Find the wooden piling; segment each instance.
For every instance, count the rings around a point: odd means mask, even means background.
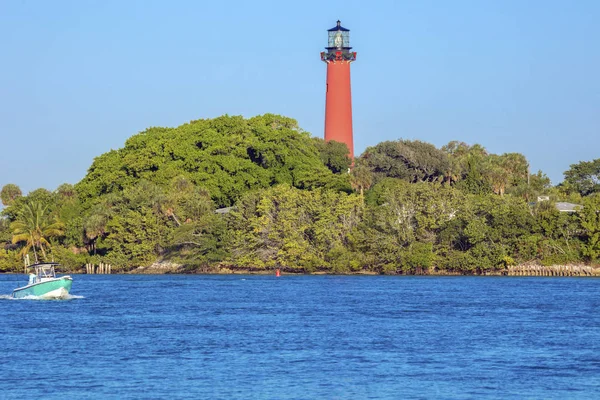
[[[505,274],[509,276],[536,276],[553,277],[594,276],[600,276],[600,268],[595,268],[590,266],[570,265],[555,265],[551,266],[531,265],[519,265],[517,266],[508,266]]]
[[[100,263],[97,265],[90,263],[86,264],[85,265],[85,270],[86,274],[111,274],[112,272],[112,265],[105,263]]]

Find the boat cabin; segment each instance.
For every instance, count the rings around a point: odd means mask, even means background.
[[[29,276],[29,285],[42,282],[49,279],[53,279],[56,277],[55,272],[55,266],[60,265],[57,263],[41,263],[39,264],[35,264],[28,267],[34,269],[35,273],[31,272]]]

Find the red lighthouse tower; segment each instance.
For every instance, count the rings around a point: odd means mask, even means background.
[[[334,140],[346,144],[350,152],[350,158],[353,159],[353,139],[351,94],[350,63],[356,60],[356,52],[351,52],[349,37],[349,30],[341,26],[339,19],[336,27],[328,30],[328,45],[325,52],[321,52],[321,60],[327,63],[326,105],[325,118],[325,141]]]

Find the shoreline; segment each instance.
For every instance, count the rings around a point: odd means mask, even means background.
[[[537,264],[524,264],[516,266],[510,266],[502,270],[478,272],[463,272],[436,270],[432,268],[411,273],[400,272],[396,273],[381,273],[374,271],[367,271],[343,272],[337,273],[325,271],[303,272],[288,271],[280,269],[281,275],[296,276],[309,275],[355,276],[375,276],[379,275],[392,276],[516,276],[525,277],[529,276],[536,277],[600,277],[600,266],[580,265],[558,265],[544,266]],[[128,271],[113,270],[109,275],[234,275],[276,275],[276,270],[260,270],[248,268],[235,268],[223,267],[188,269],[184,266],[170,263],[168,265],[156,263],[146,267],[138,267]],[[95,273],[91,274],[87,273],[85,267],[78,270],[66,271],[62,274],[83,275],[107,275],[109,274]],[[23,272],[2,272],[2,274],[23,274]]]
[[[490,271],[476,271],[468,272],[439,270],[434,267],[426,269],[418,269],[414,272],[406,273],[401,271],[393,273],[382,273],[374,271],[360,270],[360,271],[336,273],[327,271],[301,272],[287,271],[280,269],[281,275],[343,275],[372,276],[377,275],[400,276],[557,276],[600,276],[600,266],[594,266],[579,264],[554,265],[544,266],[533,263],[527,263],[514,266],[509,266],[502,270]],[[276,275],[276,269],[270,270],[257,270],[249,268],[232,268],[228,266],[192,270],[186,271],[184,266],[171,263],[166,264],[155,263],[147,267],[139,267],[131,271],[124,272],[124,274],[185,274],[230,275],[234,274],[247,275]]]

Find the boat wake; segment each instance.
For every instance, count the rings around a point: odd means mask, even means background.
[[[67,300],[82,299],[86,298],[84,296],[74,295],[68,294],[68,295],[57,298],[46,298],[38,296],[27,296],[20,298],[14,298],[10,295],[0,295],[0,300],[26,300],[49,301],[58,301]]]

